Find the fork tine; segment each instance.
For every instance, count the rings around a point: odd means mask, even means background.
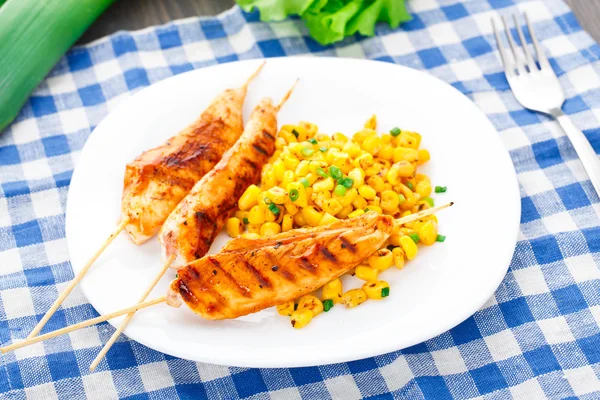
[[[538,69],[533,58],[530,52],[521,27],[517,18],[517,14],[513,14],[513,18],[518,34],[521,44],[523,51],[524,51],[526,60],[529,67],[530,73]]]
[[[507,52],[500,38],[495,22],[494,18],[491,18],[491,20],[497,44],[503,65],[505,69],[505,73],[509,76],[515,75],[514,66],[511,59],[508,58]]]
[[[524,13],[525,18],[532,42],[536,51],[536,55],[537,55],[541,70],[547,69],[552,70],[548,60],[545,54],[544,50],[539,43],[535,35],[535,33],[532,27],[529,19],[527,13]]]
[[[516,65],[517,70],[519,71],[519,75],[522,75],[526,73],[525,64],[522,60],[519,50],[514,41],[511,32],[510,28],[508,26],[506,18],[503,15],[502,19],[504,26],[506,35],[508,39],[509,44],[512,51],[514,61]]]

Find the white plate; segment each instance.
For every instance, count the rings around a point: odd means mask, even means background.
[[[279,125],[304,120],[318,124],[322,132],[333,133],[337,131],[353,134],[371,114],[377,114],[379,130],[386,131],[396,126],[420,132],[423,136],[422,146],[430,151],[432,160],[422,169],[431,176],[433,185],[448,186],[448,193],[432,195],[439,204],[452,200],[457,205],[440,213],[440,233],[447,235],[447,242],[421,249],[419,256],[401,271],[392,268],[381,275],[391,284],[391,296],[382,301],[369,301],[355,309],[347,310],[339,306],[317,318],[305,329],[293,330],[288,320],[270,309],[235,320],[206,322],[183,306],[177,310],[164,304],[139,312],[125,331],[130,338],[159,351],[181,358],[218,364],[249,367],[297,367],[355,360],[404,348],[425,341],[453,327],[471,315],[490,298],[506,273],[516,243],[520,213],[520,200],[515,173],[510,159],[490,122],[474,104],[452,87],[422,72],[387,63],[345,59],[293,57],[269,60],[256,81],[250,87],[244,111],[245,118],[262,96],[270,96],[277,102],[298,76],[301,81],[280,114]],[[118,222],[125,164],[143,151],[159,144],[191,122],[221,90],[240,85],[260,62],[254,60],[226,64],[189,72],[165,80],[139,92],[104,119],[87,141],[72,179],[67,206],[66,232],[73,268],[78,271]],[[136,246],[122,233],[94,265],[81,284],[86,297],[101,315],[134,304],[161,266],[158,241],[154,239],[142,246]],[[162,296],[176,272],[170,270],[148,299]],[[215,253],[228,239],[222,233],[210,250]],[[117,327],[122,319],[115,319],[110,322]]]

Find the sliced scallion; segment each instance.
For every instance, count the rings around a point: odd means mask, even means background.
[[[298,199],[299,195],[299,193],[297,189],[291,189],[289,193],[289,196],[292,202],[296,201]]]
[[[268,208],[274,215],[278,215],[280,212],[280,210],[278,206],[272,203],[268,206]]]
[[[417,233],[413,233],[409,235],[408,236],[416,243],[414,244],[418,244],[420,240],[419,235]]]
[[[386,287],[382,288],[381,292],[381,296],[382,298],[385,297],[389,296],[390,290],[390,288],[389,287]]]
[[[343,197],[346,193],[347,189],[343,186],[338,184],[335,188],[334,190],[334,194],[339,197]]]
[[[329,169],[329,173],[332,178],[336,180],[339,179],[341,179],[343,177],[343,173],[342,172],[338,167],[334,166],[330,166]]]
[[[327,300],[323,300],[323,310],[324,312],[328,312],[330,309],[334,307],[334,303],[332,299],[325,299]]]
[[[394,127],[391,131],[390,129],[390,134],[395,137],[399,135],[401,133],[401,129],[397,127]]]
[[[443,193],[447,191],[447,187],[445,186],[435,186],[435,190],[434,188],[435,193]]]

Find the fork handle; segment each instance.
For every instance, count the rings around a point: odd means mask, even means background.
[[[558,110],[553,110],[552,114],[559,123],[567,135],[582,163],[586,171],[597,194],[600,196],[600,161],[595,151],[581,130],[575,126],[569,116],[563,113],[559,108]]]

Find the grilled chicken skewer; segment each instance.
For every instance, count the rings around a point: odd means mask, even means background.
[[[97,259],[124,228],[134,243],[141,244],[157,233],[160,227],[169,214],[199,179],[217,164],[224,152],[232,146],[243,132],[242,109],[248,86],[264,66],[264,62],[248,79],[244,85],[237,89],[229,89],[217,96],[199,118],[177,135],[167,140],[163,145],[145,152],[126,167],[122,203],[122,221],[64,290],[29,335],[28,339],[36,336]]]
[[[296,299],[317,289],[334,279],[348,272],[382,246],[391,234],[396,223],[402,224],[431,214],[452,204],[423,211],[395,221],[392,217],[371,212],[349,220],[343,220],[321,227],[295,230],[275,235],[265,239],[234,239],[217,254],[204,257],[178,270],[178,278],[172,282],[167,297],[167,304],[177,307],[184,301],[190,309],[204,318],[214,320],[235,318]]]

